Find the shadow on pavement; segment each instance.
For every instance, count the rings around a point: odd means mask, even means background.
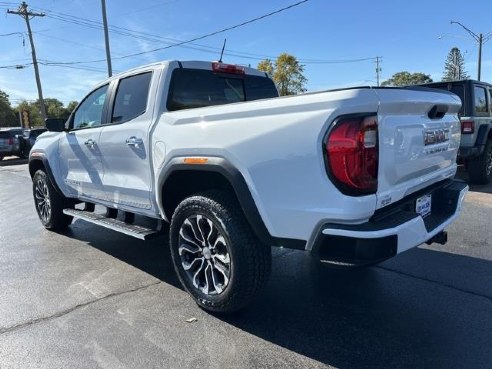
[[[333,270],[320,267],[305,252],[273,249],[273,266],[271,278],[265,290],[250,308],[234,316],[217,316],[217,318],[255,336],[317,361],[340,368],[394,367],[402,368],[437,368],[492,367],[492,279],[492,262],[459,255],[425,249],[414,249],[377,267],[345,270]],[[90,245],[171,285],[181,288],[171,263],[166,234],[146,243],[114,232],[93,232],[93,226],[78,220],[65,235],[87,241]]]
[[[7,158],[2,158],[4,159],[0,161],[0,167],[9,166],[26,164],[28,163],[28,159],[26,158],[24,159],[16,157],[5,157]]]
[[[463,180],[469,184],[470,190],[470,191],[486,193],[491,193],[492,195],[492,182],[486,185],[475,185],[470,183],[468,174],[465,170],[463,166],[459,166],[456,176],[456,178]]]
[[[223,320],[256,336],[323,363],[340,368],[365,368],[369,367],[406,368],[426,367],[433,368],[492,367],[492,347],[489,343],[492,338],[492,262],[457,255],[416,248],[407,255],[411,258],[406,262],[406,254],[392,260],[392,264],[363,269],[341,270],[331,270],[319,267],[308,257],[300,253],[275,259],[271,282],[263,296],[253,307],[237,317],[230,317]],[[464,279],[458,289],[450,288],[456,278]],[[403,259],[407,270],[399,271],[399,259]],[[420,277],[421,269],[425,269],[427,273]],[[421,265],[416,271],[411,267]]]
[[[173,267],[168,244],[168,234],[165,232],[153,239],[144,241],[119,233],[101,228],[101,227],[79,220],[75,220],[73,224],[63,233],[66,236],[87,242],[89,246],[93,247],[157,278],[178,288],[182,289]]]

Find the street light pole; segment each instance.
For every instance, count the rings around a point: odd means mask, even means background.
[[[484,36],[483,35],[482,33],[478,34],[478,35],[462,24],[460,22],[456,21],[452,21],[449,23],[453,24],[457,24],[467,31],[473,38],[478,44],[479,48],[478,49],[478,71],[477,76],[478,81],[482,80],[481,79],[481,69],[482,49],[483,43],[484,43],[489,40],[492,36],[492,32],[490,32]]]

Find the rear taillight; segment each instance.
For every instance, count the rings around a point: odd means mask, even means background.
[[[464,134],[470,134],[474,133],[474,121],[472,120],[464,120],[466,121],[461,121],[461,133]]]
[[[14,143],[14,142],[13,138],[9,138],[8,143],[8,145],[13,145]]]
[[[378,163],[378,141],[377,116],[349,117],[339,118],[328,134],[325,144],[325,161],[328,173],[335,184],[343,193],[351,195],[361,195],[375,193],[377,189]]]

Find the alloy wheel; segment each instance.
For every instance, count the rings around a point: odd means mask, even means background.
[[[187,217],[181,226],[179,233],[179,255],[181,260],[181,264],[190,282],[203,293],[207,295],[219,295],[229,286],[232,264],[226,239],[219,228],[215,225],[213,221],[204,215],[197,215]]]
[[[36,206],[39,213],[44,223],[46,223],[49,221],[51,214],[51,204],[49,192],[48,187],[45,180],[38,179],[36,183],[35,192]]]

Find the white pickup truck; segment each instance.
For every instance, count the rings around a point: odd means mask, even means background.
[[[102,82],[82,100],[67,122],[47,120],[48,132],[41,135],[30,152],[29,168],[33,181],[34,202],[41,221],[47,229],[58,230],[68,226],[75,217],[145,240],[158,232],[164,222],[170,222],[169,241],[174,266],[183,286],[202,308],[216,312],[233,312],[247,305],[267,280],[270,270],[272,245],[309,251],[322,262],[340,265],[365,265],[381,261],[425,242],[446,242],[445,228],[457,218],[468,186],[454,179],[457,153],[460,141],[459,98],[451,93],[422,88],[353,88],[279,98],[272,80],[266,74],[250,68],[214,62],[166,61],[125,72]],[[142,226],[147,217],[156,219],[156,227]],[[95,204],[105,206],[106,213],[95,213]]]

